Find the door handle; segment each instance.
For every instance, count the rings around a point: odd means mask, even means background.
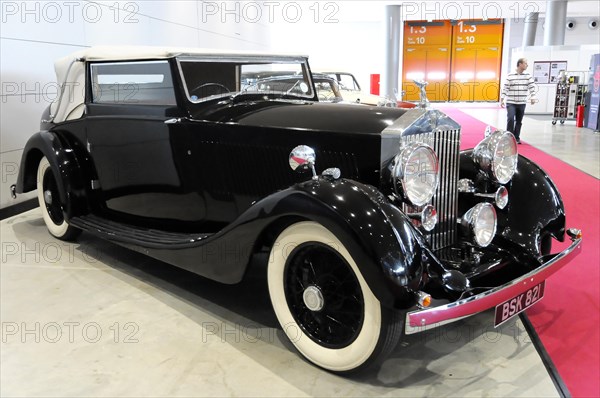
[[[176,124],[180,123],[182,119],[180,118],[172,118],[170,119],[166,120],[165,119],[164,124]]]

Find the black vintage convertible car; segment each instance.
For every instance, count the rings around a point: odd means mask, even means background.
[[[48,232],[59,239],[75,239],[82,230],[214,280],[233,285],[243,279],[251,257],[265,253],[266,278],[274,312],[287,336],[305,359],[337,374],[361,371],[381,361],[395,346],[402,333],[414,333],[496,307],[496,325],[501,323],[543,298],[545,280],[581,251],[581,232],[567,228],[562,200],[552,180],[536,164],[518,154],[515,139],[509,132],[491,131],[473,150],[459,151],[461,127],[442,112],[422,108],[408,109],[319,103],[306,56],[231,53],[187,49],[90,48],[57,61],[56,70],[62,89],[58,100],[43,114],[40,131],[32,136],[24,149],[15,194],[36,190]],[[253,73],[272,75],[280,71],[301,76],[302,90],[252,90],[241,78]],[[552,240],[564,241],[566,234],[572,241],[566,250],[551,254]]]

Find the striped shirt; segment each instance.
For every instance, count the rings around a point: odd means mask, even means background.
[[[506,101],[506,103],[519,104],[526,104],[527,102],[528,95],[530,95],[531,99],[535,99],[535,95],[537,90],[532,76],[528,73],[523,73],[519,74],[515,72],[509,74],[502,90],[502,96]]]

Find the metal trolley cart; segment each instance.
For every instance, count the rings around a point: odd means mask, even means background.
[[[562,125],[567,120],[576,120],[577,114],[578,105],[584,105],[585,93],[587,88],[587,84],[579,84],[580,81],[585,83],[585,79],[580,79],[580,74],[584,74],[586,72],[566,72],[566,74],[560,77],[557,84],[553,117],[552,124],[555,125],[559,120]]]

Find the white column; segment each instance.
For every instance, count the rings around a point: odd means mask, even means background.
[[[402,24],[401,17],[401,5],[389,5],[385,7],[386,29],[386,36],[385,65],[384,73],[381,77],[381,95],[387,97],[395,99],[399,99],[400,95],[399,90],[399,77],[400,45],[401,28]]]
[[[545,23],[544,26],[544,36],[543,45],[545,46],[564,45],[564,41],[566,24],[567,4],[567,0],[547,0]]]
[[[536,33],[539,17],[539,12],[531,12],[526,15],[524,21],[524,33],[522,46],[524,47],[531,46],[535,46]]]

